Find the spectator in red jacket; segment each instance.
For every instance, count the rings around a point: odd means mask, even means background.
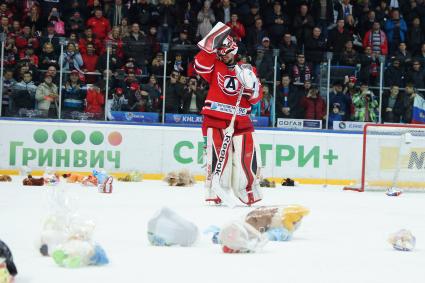
[[[105,103],[105,99],[104,94],[103,94],[98,86],[93,86],[87,90],[86,103],[85,112],[87,113],[91,113],[95,119],[101,119],[102,117],[103,110],[103,106]]]
[[[225,24],[230,27],[232,31],[231,30],[231,35],[233,35],[237,37],[238,39],[238,41],[240,41],[244,38],[246,34],[244,25],[240,22],[238,20],[238,15],[236,14],[232,14],[231,17],[231,21]]]
[[[304,110],[304,119],[309,119],[320,120],[325,119],[326,115],[326,104],[323,98],[320,96],[319,91],[316,87],[312,87],[309,91],[307,95],[301,98],[300,105]]]
[[[87,26],[92,28],[93,33],[94,33],[99,40],[101,40],[105,39],[108,33],[111,29],[110,25],[109,20],[104,17],[103,16],[103,11],[99,8],[95,9],[95,13],[94,17],[91,17],[87,22]]]
[[[92,43],[94,46],[96,50],[96,55],[101,55],[104,48],[103,45],[100,40],[96,38],[91,27],[85,29],[84,34],[84,35],[80,37],[78,45],[79,47],[80,53],[83,54],[87,53],[86,47],[88,43]]]
[[[363,40],[363,46],[364,48],[369,47],[371,47],[373,52],[383,55],[387,55],[388,53],[388,44],[387,37],[384,31],[382,29],[381,31],[380,23],[376,20],[373,24],[372,29],[367,32],[366,33]]]
[[[82,53],[83,65],[83,70],[85,73],[88,72],[97,72],[96,65],[97,67],[98,60],[98,56],[95,52],[95,48],[93,44],[89,43],[88,45],[87,43],[87,53],[83,54]],[[86,75],[86,82],[89,83],[94,83],[96,80],[96,75]]]
[[[22,30],[20,34],[16,36],[15,42],[17,49],[18,47],[19,56],[22,57],[25,55],[25,50],[28,48],[38,49],[40,46],[40,44],[37,38],[33,36],[31,30],[30,26],[26,25],[25,25]]]

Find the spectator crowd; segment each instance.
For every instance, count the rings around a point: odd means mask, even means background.
[[[252,116],[270,116],[275,110],[276,118],[294,118],[324,120],[329,109],[329,126],[334,120],[376,122],[382,114],[382,122],[411,123],[414,98],[425,88],[425,0],[307,0],[303,1],[235,0],[1,0],[0,5],[0,32],[4,34],[2,116],[28,116],[73,119],[104,119],[105,111],[160,112],[164,106],[166,113],[199,114],[209,88],[193,69],[193,55],[197,52],[196,43],[210,31],[219,20],[231,28],[231,35],[239,45],[238,58],[255,66],[264,86],[264,98],[253,107]],[[323,80],[323,63],[328,52],[332,52],[332,64],[341,76],[333,78],[329,100],[320,85]],[[377,91],[380,81],[380,64],[384,64],[383,79],[385,91],[381,101]],[[276,98],[273,98],[274,58],[278,54]],[[163,54],[167,45],[169,49],[167,61]],[[165,85],[163,81],[164,65],[167,69]]]

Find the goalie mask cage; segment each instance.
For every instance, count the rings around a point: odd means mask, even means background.
[[[365,124],[363,131],[363,143],[362,156],[361,179],[359,183],[353,186],[345,187],[344,190],[351,190],[363,192],[369,190],[380,190],[392,188],[402,189],[408,191],[425,191],[425,125],[417,124]]]

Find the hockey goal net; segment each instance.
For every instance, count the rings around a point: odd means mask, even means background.
[[[425,125],[409,124],[366,124],[363,133],[363,145],[362,158],[361,179],[359,183],[355,185],[346,187],[343,189],[360,191],[396,188],[404,190],[421,191],[425,191]]]

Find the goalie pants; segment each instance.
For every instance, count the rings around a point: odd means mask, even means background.
[[[232,139],[231,144],[227,152],[220,180],[221,186],[225,189],[232,190],[236,197],[240,199],[243,203],[250,205],[261,200],[262,197],[259,188],[259,183],[258,179],[259,173],[258,151],[256,149],[253,134],[250,130],[249,132],[236,132]],[[207,136],[207,144],[206,148],[207,156],[207,170],[206,193],[206,200],[220,203],[220,200],[211,188],[211,181],[214,170],[217,163],[223,140],[224,134],[224,129],[214,128],[207,128],[206,134]]]

